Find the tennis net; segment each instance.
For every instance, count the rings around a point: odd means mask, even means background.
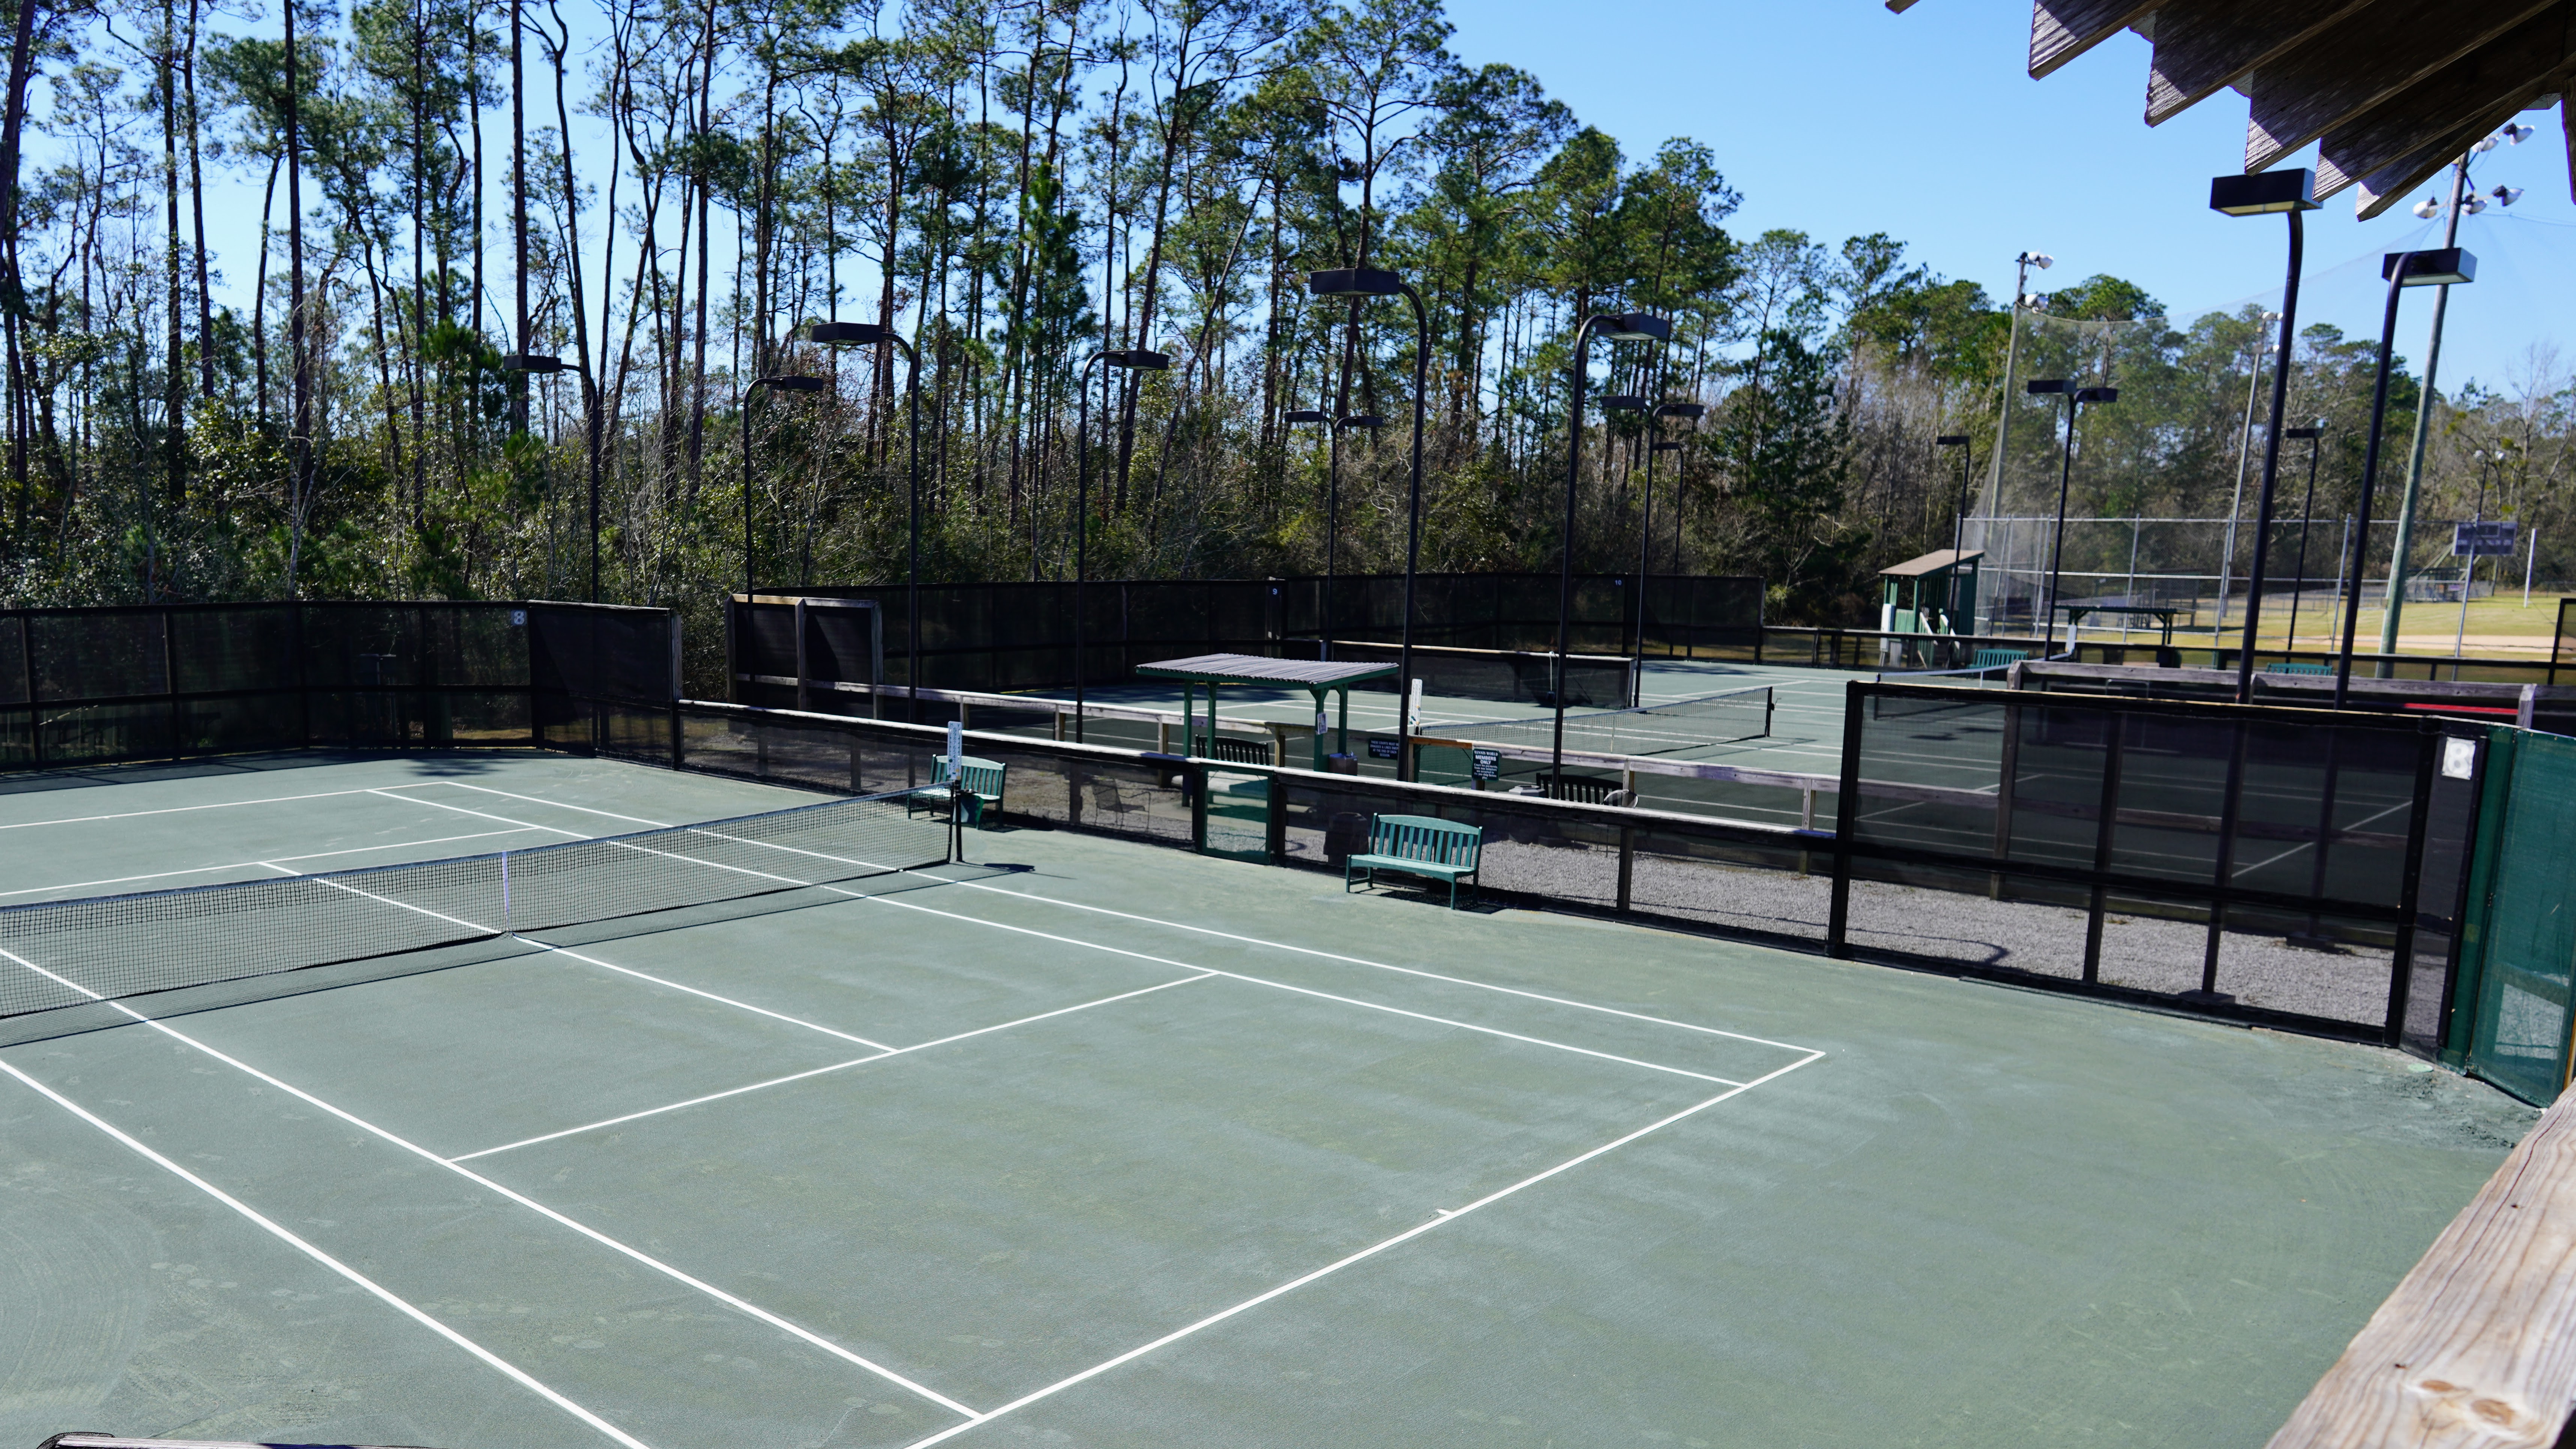
[[[1570,712],[1564,716],[1564,742],[1566,749],[1597,754],[1641,756],[1663,755],[1768,736],[1774,704],[1771,686],[1759,686],[1703,695],[1625,710]],[[1556,722],[1553,715],[1521,720],[1465,722],[1424,726],[1422,731],[1476,743],[1542,750],[1554,748]]]
[[[835,801],[748,816],[468,857],[114,896],[39,902],[0,909],[0,1018],[745,899],[944,863],[952,858],[949,806],[907,791]]]

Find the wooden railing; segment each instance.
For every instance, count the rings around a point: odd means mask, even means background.
[[[2561,1443],[2576,1396],[2576,1093],[2562,1095],[2390,1296],[2269,1444],[2269,1449],[2343,1449],[2403,1445],[2415,1449],[2543,1449]]]

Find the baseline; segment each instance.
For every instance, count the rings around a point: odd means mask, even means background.
[[[1451,1223],[1820,1059],[1825,1054],[1819,1051],[1662,1118],[1495,1191],[1454,1210],[1441,1210],[1434,1218],[1335,1261],[993,1409],[978,1418],[916,1440],[906,1449],[925,1449],[1052,1396]]]

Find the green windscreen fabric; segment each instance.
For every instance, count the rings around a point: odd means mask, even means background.
[[[2576,740],[2517,731],[2511,749],[2494,754],[2510,760],[2508,782],[2488,781],[2487,808],[2504,810],[2499,828],[2481,834],[2492,841],[2478,942],[2480,965],[2469,1066],[2476,1074],[2534,1104],[2552,1101],[2566,1082],[2572,996],[2576,996],[2576,874],[2568,866],[2576,857]]]

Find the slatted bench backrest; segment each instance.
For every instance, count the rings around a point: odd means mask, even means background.
[[[1400,815],[1373,815],[1368,853],[1468,870],[1476,868],[1483,829],[1431,817]]]
[[[999,763],[974,757],[953,757],[939,756],[937,784],[961,784],[967,792],[981,796],[998,797],[1003,791],[1005,767]]]

